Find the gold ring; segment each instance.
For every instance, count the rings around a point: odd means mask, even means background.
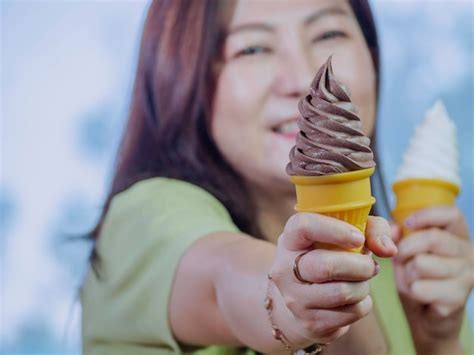
[[[302,278],[301,274],[299,270],[299,263],[301,258],[306,254],[312,250],[309,250],[297,256],[294,261],[293,266],[293,272],[296,279],[300,282],[304,284],[314,284]]]

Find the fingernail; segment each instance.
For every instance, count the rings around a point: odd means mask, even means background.
[[[354,238],[358,240],[351,243],[355,245],[355,246],[359,246],[364,244],[365,240],[365,238],[363,234],[358,230],[352,230],[351,233]]]
[[[380,240],[380,242],[385,249],[392,249],[396,246],[395,245],[392,240],[389,236],[382,236]]]
[[[415,219],[412,215],[411,217],[409,217],[404,221],[406,222],[404,222],[406,226],[410,228],[414,227]]]
[[[374,267],[374,272],[373,276],[376,276],[380,271],[380,267],[379,263],[375,260],[374,259],[375,269]]]

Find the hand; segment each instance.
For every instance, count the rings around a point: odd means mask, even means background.
[[[419,353],[454,353],[459,350],[459,334],[462,323],[464,308],[470,292],[474,285],[474,249],[470,239],[468,229],[462,214],[458,208],[449,206],[422,209],[405,220],[405,225],[415,232],[408,237],[401,239],[398,244],[399,254],[394,260],[395,277],[397,286],[412,332],[417,349]],[[392,229],[395,240],[400,239],[400,229],[398,225]]]
[[[349,252],[314,249],[314,242],[328,243],[347,249],[359,247],[364,243],[364,237],[361,232],[351,225],[333,218],[311,213],[297,213],[288,220],[283,233],[279,238],[274,262],[270,274],[276,285],[285,306],[286,316],[280,311],[278,324],[285,335],[294,346],[303,347],[316,342],[327,344],[346,333],[351,324],[366,316],[371,311],[372,301],[369,295],[368,280],[378,273],[379,267],[369,254],[360,254]],[[393,256],[396,252],[396,248],[390,238],[390,228],[387,222],[381,218],[369,217],[367,228],[367,246],[380,256]],[[297,280],[292,269],[295,258],[307,250],[309,252],[300,259],[299,266],[301,277],[313,284],[305,284]]]

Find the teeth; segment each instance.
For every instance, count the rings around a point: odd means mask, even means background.
[[[292,122],[287,122],[276,127],[275,130],[277,132],[281,133],[298,132],[299,129],[297,125],[296,121],[290,121]]]

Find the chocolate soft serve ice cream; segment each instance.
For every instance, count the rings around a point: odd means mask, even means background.
[[[290,161],[286,169],[291,181],[295,184],[297,203],[294,209],[299,212],[310,212],[322,214],[342,220],[353,225],[364,233],[368,216],[375,199],[371,194],[370,176],[373,174],[375,165],[373,153],[370,147],[370,139],[363,134],[361,121],[350,99],[347,89],[334,76],[330,56],[325,64],[319,69],[311,85],[309,94],[300,100],[299,105],[300,117],[298,121],[299,133],[296,138],[296,143],[290,152]],[[316,243],[314,247],[337,250],[341,249],[331,244]],[[362,247],[350,251],[360,252]]]
[[[330,56],[325,64],[319,69],[311,85],[309,94],[300,100],[299,105],[300,117],[298,121],[300,132],[297,136],[295,145],[290,152],[290,161],[286,170],[288,175],[311,176],[317,176],[341,173],[374,167],[373,153],[370,147],[370,139],[363,134],[361,120],[357,115],[354,107],[351,102],[347,89],[334,77]]]

